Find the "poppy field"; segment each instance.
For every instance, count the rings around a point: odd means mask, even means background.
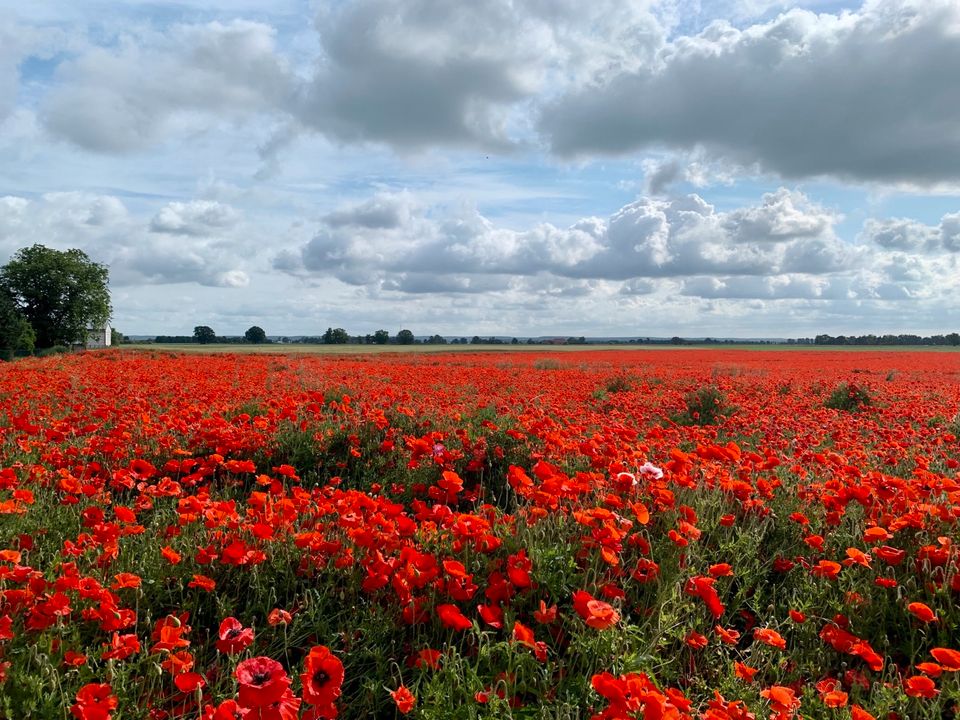
[[[307,718],[613,718],[736,720],[763,718],[941,719],[960,713],[960,353],[676,350],[304,356],[102,351],[0,364],[0,718],[264,720]]]

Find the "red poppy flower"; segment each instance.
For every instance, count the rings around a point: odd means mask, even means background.
[[[918,675],[906,679],[903,683],[904,690],[908,696],[915,697],[920,697],[929,699],[934,697],[940,693],[934,681],[928,677]]]
[[[79,667],[83,665],[87,662],[87,655],[70,650],[64,654],[64,664],[73,667]]]
[[[907,609],[919,620],[924,623],[936,622],[938,619],[933,610],[925,604],[920,602],[913,602],[907,605]]]
[[[336,717],[335,701],[340,696],[341,688],[344,678],[344,670],[342,662],[326,646],[315,646],[310,651],[304,663],[304,672],[300,675],[303,688],[302,692],[304,701],[312,705],[328,710],[333,710],[329,717]]]
[[[719,625],[716,625],[714,629],[722,642],[731,645],[736,645],[740,639],[740,633],[733,629],[726,629]]]
[[[540,600],[539,605],[539,609],[534,611],[533,614],[534,619],[539,623],[544,624],[550,624],[556,620],[558,610],[556,604],[548,608],[543,600]]]
[[[287,625],[292,621],[292,616],[288,611],[278,608],[274,608],[269,614],[267,619],[268,625],[273,626],[282,624]]]
[[[290,680],[281,664],[271,658],[260,656],[245,660],[238,664],[235,672],[235,676],[239,684],[239,702],[243,707],[254,708],[268,705],[277,701],[282,697],[290,684]]]
[[[88,683],[79,689],[76,695],[76,703],[70,707],[71,714],[79,720],[110,720],[112,711],[118,706],[118,698],[112,694],[112,687],[108,684]]]
[[[441,604],[436,607],[436,612],[444,626],[451,628],[458,631],[462,631],[470,628],[472,624],[470,620],[464,616],[457,606],[450,604]]]
[[[951,649],[938,647],[931,650],[931,654],[934,658],[942,667],[944,671],[955,672],[960,671],[960,651]]]
[[[789,687],[781,686],[773,686],[760,692],[761,696],[768,700],[772,711],[786,715],[793,712],[800,705],[800,701],[795,696],[795,691]]]
[[[753,633],[754,639],[768,645],[782,650],[786,648],[786,641],[779,633],[774,630],[767,628],[756,628]]]
[[[737,677],[745,682],[752,682],[755,674],[758,672],[758,668],[754,668],[738,661],[735,664],[735,674]]]
[[[222,621],[219,627],[219,638],[216,642],[216,647],[219,652],[229,655],[238,654],[254,643],[254,632],[252,628],[245,628],[236,618],[228,617]]]
[[[586,591],[580,590],[573,593],[573,601],[575,610],[584,620],[588,626],[602,630],[614,625],[620,620],[620,615],[612,606],[605,602],[597,600]]]
[[[390,692],[390,694],[396,704],[398,709],[402,714],[406,715],[412,710],[416,703],[416,698],[406,686],[402,685],[395,690]]]
[[[175,685],[181,692],[188,693],[194,692],[198,688],[203,688],[207,683],[201,674],[194,672],[189,672],[178,675],[175,679]]]
[[[219,704],[215,709],[207,705],[203,716],[204,720],[208,717],[207,713],[212,710],[212,714],[209,720],[242,720],[250,714],[251,710],[241,707],[234,699],[229,699]]]

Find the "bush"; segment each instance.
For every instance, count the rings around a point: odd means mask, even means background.
[[[607,392],[612,393],[626,392],[632,390],[632,384],[629,378],[623,375],[619,375],[607,380],[606,387]]]
[[[674,418],[678,423],[686,425],[712,425],[723,419],[729,411],[725,395],[716,385],[708,385],[686,394],[685,399],[686,409],[678,417]]]
[[[824,403],[825,407],[849,412],[856,411],[862,407],[866,407],[872,405],[872,399],[868,391],[865,387],[851,383],[843,382],[836,386],[830,394]]]
[[[55,345],[51,347],[41,349],[36,353],[38,357],[45,357],[63,354],[70,352],[70,348],[63,345]]]

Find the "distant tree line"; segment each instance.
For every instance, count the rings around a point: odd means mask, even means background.
[[[818,335],[811,341],[796,340],[797,344],[871,346],[886,346],[909,345],[934,346],[960,346],[960,334],[955,332],[944,335],[922,336],[911,334],[904,334],[894,335],[890,334],[877,336],[872,334],[856,336],[833,336],[825,334]]]
[[[854,336],[820,334],[812,338],[795,338],[783,340],[757,340],[673,337],[669,338],[639,337],[624,339],[588,339],[582,336],[511,339],[496,336],[446,337],[436,334],[419,339],[408,329],[402,329],[394,335],[383,329],[363,335],[351,335],[343,328],[328,327],[322,335],[314,336],[281,337],[276,341],[269,339],[263,329],[257,326],[250,327],[242,336],[219,336],[210,326],[196,326],[193,335],[157,335],[154,343],[242,344],[264,344],[276,342],[291,344],[421,345],[578,345],[601,344],[626,345],[731,345],[744,343],[825,346],[847,345],[852,346],[891,346],[902,345],[925,346],[960,346],[960,333],[928,336],[909,334],[864,335]],[[115,333],[115,344],[119,334]]]

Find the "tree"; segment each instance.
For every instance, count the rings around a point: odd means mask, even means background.
[[[261,344],[267,342],[267,338],[264,330],[258,326],[252,326],[246,331],[244,336],[247,342],[254,344]]]
[[[195,326],[193,336],[195,342],[202,344],[207,344],[214,343],[217,338],[216,334],[212,328],[208,326]]]
[[[323,342],[326,344],[346,344],[349,342],[350,338],[346,330],[342,328],[328,328],[323,335]]]
[[[11,360],[16,354],[32,352],[34,345],[34,333],[30,325],[9,296],[4,292],[0,291],[0,360]]]
[[[389,331],[381,329],[376,331],[373,335],[373,339],[374,343],[382,345],[387,344],[389,340]]]
[[[396,338],[398,344],[405,345],[414,344],[415,338],[411,330],[405,329],[401,329],[397,334]]]
[[[105,326],[112,312],[108,287],[108,268],[91,260],[84,252],[76,249],[59,251],[37,244],[18,251],[10,262],[0,268],[0,289],[6,293],[34,331],[37,347],[44,348],[82,342],[86,339],[88,328]]]

